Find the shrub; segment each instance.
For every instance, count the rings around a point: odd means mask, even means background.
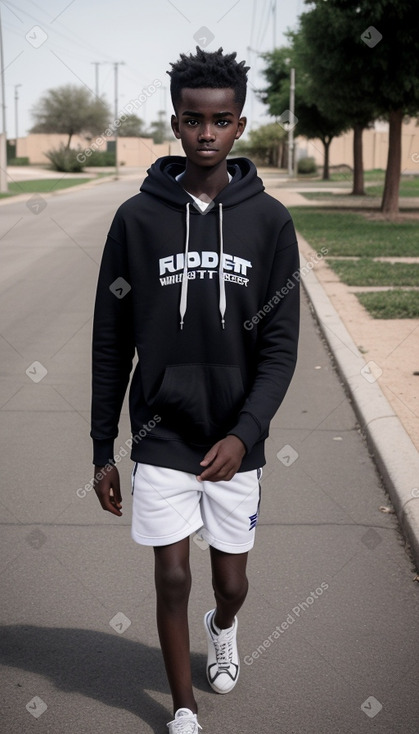
[[[109,151],[98,151],[92,150],[90,155],[86,157],[86,161],[84,165],[90,167],[111,166],[115,166],[115,152]],[[86,155],[85,151],[83,155]]]
[[[8,165],[13,166],[25,166],[29,165],[29,157],[19,157],[15,158],[11,158],[8,162]]]
[[[317,173],[317,166],[314,157],[302,157],[298,162],[298,173],[303,174],[313,174]]]
[[[68,148],[62,143],[58,149],[52,149],[45,154],[47,158],[51,161],[51,166],[53,170],[64,172],[70,172],[75,173],[82,172],[86,164],[79,161],[77,157],[82,152],[81,149],[74,149]]]

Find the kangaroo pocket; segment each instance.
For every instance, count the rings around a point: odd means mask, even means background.
[[[155,400],[156,408],[160,411],[164,425],[176,430],[176,433],[192,443],[198,444],[222,437],[236,422],[237,416],[245,397],[240,368],[234,365],[179,364],[166,366],[162,383]]]

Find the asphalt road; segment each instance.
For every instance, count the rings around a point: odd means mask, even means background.
[[[154,625],[153,550],[137,546],[130,538],[130,459],[122,459],[124,514],[121,520],[104,514],[92,490],[78,497],[92,475],[89,429],[91,316],[99,261],[107,229],[117,205],[138,190],[138,182],[126,179],[39,200],[22,200],[0,206],[0,324],[1,346],[0,428],[2,447],[1,498],[2,520],[0,574],[2,630],[1,667],[2,730],[8,734],[27,732],[62,734],[163,734],[172,712]],[[208,550],[191,542],[194,581],[190,605],[192,659],[203,734],[365,734],[415,734],[419,731],[418,672],[419,587],[394,516],[378,509],[389,504],[346,396],[305,302],[300,357],[293,384],[273,424],[267,446],[268,464],[264,471],[261,518],[249,564],[250,591],[239,617],[239,645],[242,661],[241,680],[230,696],[214,695],[206,685],[204,670],[206,646],[201,617],[212,605]],[[130,434],[125,410],[120,430],[121,446]]]

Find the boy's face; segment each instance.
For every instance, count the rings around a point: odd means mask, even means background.
[[[240,109],[234,99],[234,90],[230,88],[215,89],[209,88],[202,88],[198,89],[184,88],[181,95],[181,99],[177,106],[177,114],[172,116],[171,123],[176,138],[180,139],[187,159],[198,167],[209,168],[215,166],[225,160],[233,145],[234,141],[240,137],[245,129],[246,117],[240,117]]]

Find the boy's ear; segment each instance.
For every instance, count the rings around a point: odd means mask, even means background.
[[[180,139],[179,124],[178,119],[176,115],[172,115],[171,118],[171,127],[174,134],[177,139]]]
[[[240,138],[244,131],[246,127],[247,122],[247,118],[245,117],[241,117],[238,121],[237,131],[235,137],[236,140]]]

